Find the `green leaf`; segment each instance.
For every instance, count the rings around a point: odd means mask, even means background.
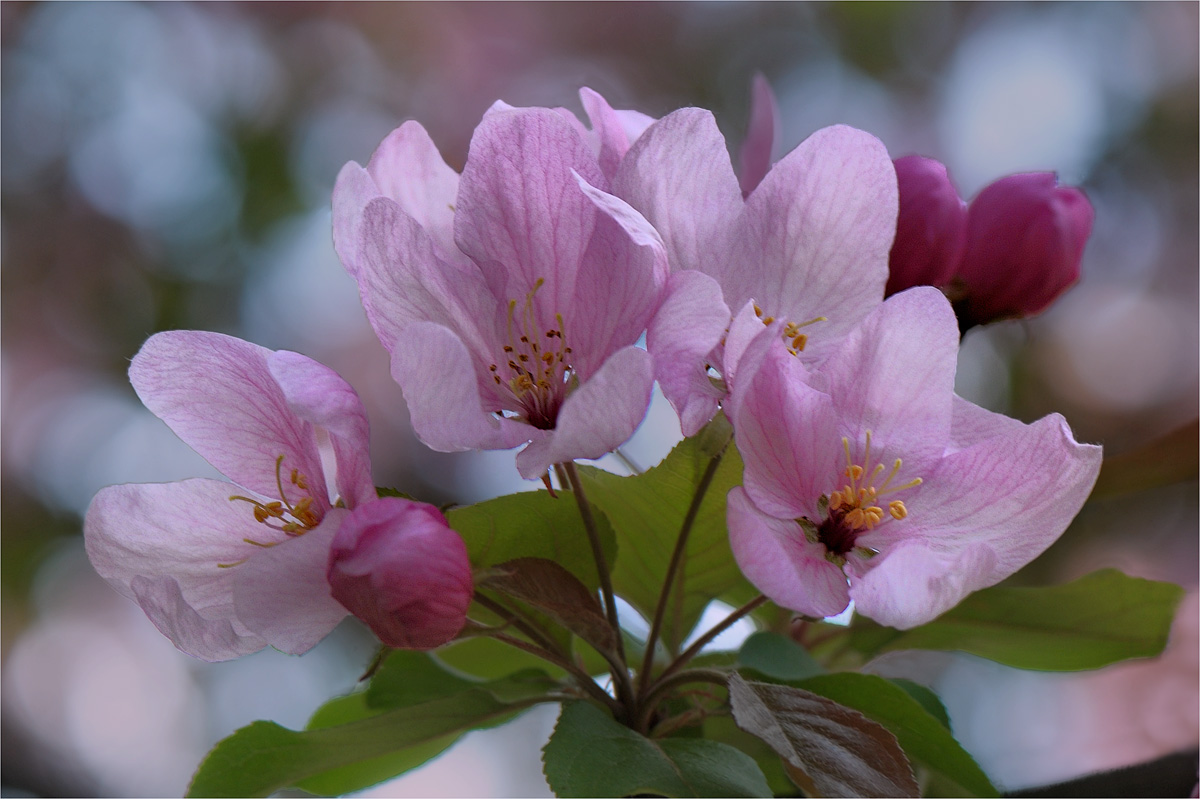
[[[1093,573],[1068,584],[1049,587],[996,587],[977,592],[931,623],[906,631],[894,630],[860,618],[851,627],[851,645],[867,657],[896,649],[959,650],[1022,669],[1068,671],[1099,668],[1125,659],[1158,655],[1164,649],[1176,607],[1184,594],[1178,585],[1130,577],[1112,568]]]
[[[686,514],[714,452],[719,450],[708,431],[716,421],[698,435],[682,442],[657,466],[638,476],[622,477],[593,468],[580,467],[579,472],[589,499],[603,510],[616,532],[620,555],[613,572],[613,589],[649,619],[653,617],[670,558]],[[691,527],[684,560],[663,625],[663,639],[670,650],[676,653],[712,599],[730,597],[735,608],[756,593],[738,570],[730,549],[726,525],[726,496],[731,488],[741,483],[743,467],[735,446],[727,445]]]
[[[436,651],[432,656],[438,661],[463,674],[487,680],[497,679],[525,669],[540,668],[553,678],[562,678],[566,672],[536,656],[491,638],[481,637],[472,637],[451,644]]]
[[[565,703],[553,734],[543,750],[544,773],[552,790],[561,797],[620,796],[651,794],[674,797],[719,796],[770,796],[769,787],[753,759],[734,748],[718,742],[691,738],[649,739],[624,726],[590,702]]]
[[[763,631],[752,634],[743,644],[737,655],[737,665],[739,669],[751,669],[769,678],[785,681],[798,680],[824,673],[825,669],[813,659],[806,649],[791,639],[776,633]]]
[[[526,668],[494,680],[483,680],[456,672],[427,653],[398,650],[390,655],[376,674],[367,692],[367,706],[382,710],[390,710],[416,705],[476,689],[488,691],[497,699],[507,702],[518,702],[542,696],[560,687],[559,683],[539,668]]]
[[[395,651],[378,671],[369,690],[330,701],[315,714],[306,731],[296,732],[263,720],[240,729],[216,745],[201,764],[189,790],[189,796],[264,796],[286,787],[302,783],[307,791],[337,793],[362,788],[416,767],[449,746],[462,732],[501,724],[545,697],[557,685],[539,670],[525,670],[494,681],[480,682],[444,671],[427,654]],[[403,685],[410,672],[417,689]],[[421,690],[428,690],[436,698],[421,700]]]
[[[715,715],[704,718],[701,728],[702,737],[732,746],[753,758],[765,777],[772,796],[787,796],[794,795],[796,786],[786,773],[782,759],[762,740],[738,727],[731,715]]]
[[[979,766],[954,738],[948,728],[934,715],[929,712],[903,687],[878,676],[848,672],[818,676],[796,682],[794,686],[814,693],[856,710],[886,727],[894,736],[907,755],[930,769],[947,777],[975,796],[994,797],[1000,794]],[[935,695],[925,689],[933,698],[941,706]]]
[[[366,693],[366,702],[369,707],[379,710],[398,709],[457,694],[479,686],[484,682],[457,674],[436,661],[428,653],[406,650],[396,650],[389,653],[376,672]]]
[[[918,787],[909,764],[895,737],[884,727],[850,708],[809,691],[789,686],[745,681],[737,672],[730,675],[728,686],[734,718],[738,726],[769,744],[790,766],[789,772],[808,793],[828,797],[849,796],[882,797],[919,795]]]
[[[298,782],[296,786],[307,792],[319,795],[340,795],[363,789],[418,767],[447,749],[461,736],[461,731],[393,753],[333,769]],[[306,727],[310,730],[345,724],[375,715],[380,711],[367,706],[365,690],[329,701],[316,711]]]
[[[419,501],[414,497],[407,493],[394,488],[377,486],[376,489],[377,495],[381,498],[389,497],[398,498],[414,501]]]
[[[578,507],[567,491],[554,498],[545,490],[512,494],[467,507],[452,509],[446,515],[449,523],[464,539],[472,567],[477,570],[522,557],[537,557],[553,560],[573,574],[592,590],[598,589],[598,576],[587,534],[582,524]],[[610,565],[615,561],[617,549],[614,534],[603,513],[595,513],[602,548]]]
[[[951,725],[947,711],[937,694],[927,687],[913,681],[901,678],[887,678],[889,682],[895,684],[907,693],[944,727],[950,729]]]
[[[451,733],[479,727],[491,720],[509,715],[519,707],[498,700],[487,691],[473,690],[465,693],[416,706],[383,713],[338,726],[297,732],[271,722],[258,721],[240,729],[219,743],[202,762],[189,788],[188,796],[265,796],[310,777],[352,764],[374,759],[411,747],[426,744]]]

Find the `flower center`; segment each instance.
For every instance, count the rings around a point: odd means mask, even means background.
[[[268,528],[285,533],[289,537],[299,536],[319,525],[322,516],[318,507],[314,507],[314,500],[307,477],[295,469],[291,469],[288,482],[307,495],[293,505],[288,499],[283,487],[282,466],[285,457],[282,453],[276,460],[276,481],[280,500],[265,502],[241,495],[231,495],[228,500],[249,503],[253,508],[254,519]],[[244,537],[244,542],[263,548],[272,547],[286,539],[264,542]],[[235,563],[217,564],[222,568],[228,568],[245,563],[244,559]]]
[[[533,299],[545,281],[540,277],[525,298],[521,313],[517,312],[517,299],[508,301],[507,344],[502,348],[508,361],[503,366],[493,363],[488,367],[496,384],[511,394],[517,406],[514,410],[529,424],[540,429],[554,429],[557,415],[575,375],[569,359],[573,349],[566,345],[562,314],[555,314],[557,327],[541,330],[537,322]]]
[[[847,465],[842,474],[848,481],[828,496],[828,514],[818,526],[809,521],[805,526],[806,534],[813,528],[810,537],[825,545],[830,559],[837,562],[849,552],[856,549],[856,540],[863,533],[871,530],[885,520],[884,497],[921,485],[922,478],[916,477],[902,484],[893,484],[902,467],[902,459],[896,458],[889,472],[882,462],[871,465],[871,431],[867,430],[862,465],[854,463],[847,437],[842,439]],[[907,517],[909,511],[902,500],[894,499],[886,502],[886,515],[898,521]],[[869,557],[877,553],[861,546],[862,554]],[[886,470],[887,477],[880,480]]]
[[[828,321],[826,317],[821,316],[800,323],[792,322],[787,322],[784,327],[782,337],[789,352],[793,355],[797,355],[804,350],[808,339],[807,335],[800,330],[817,322]],[[754,308],[755,313],[765,326],[771,324],[776,317],[765,315],[760,306],[755,303]]]

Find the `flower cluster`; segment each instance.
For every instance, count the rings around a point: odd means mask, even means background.
[[[1083,195],[1043,173],[1002,178],[965,206],[936,161],[892,157],[869,133],[839,125],[820,130],[772,165],[774,99],[761,81],[738,176],[711,112],[687,107],[657,120],[612,108],[595,92],[581,92],[589,126],[564,110],[493,105],[476,128],[462,174],[450,169],[421,125],[408,121],[386,138],[366,166],[346,164],[333,191],[334,243],[404,394],[416,436],[436,451],[521,448],[515,466],[526,479],[546,479],[554,467],[610,453],[629,438],[644,418],[655,380],[678,412],[684,435],[694,435],[723,407],[745,466],[744,482],[727,496],[731,548],[745,576],[776,604],[815,619],[841,612],[852,598],[859,613],[900,629],[928,621],[1032,560],[1060,535],[1085,500],[1099,469],[1100,448],[1078,443],[1057,414],[1027,425],[981,409],[953,394],[959,326],[1038,312],[1075,278],[1092,211]],[[478,595],[466,546],[437,508],[376,493],[370,474],[367,418],[355,391],[332,371],[297,353],[275,352],[215,333],[175,331],[154,335],[134,359],[129,375],[143,403],[231,480],[116,486],[101,491],[88,512],[84,534],[95,569],[137,604],[180,649],[209,661],[233,657],[270,645],[290,653],[305,652],[351,612],[392,648],[431,649],[457,638]]]

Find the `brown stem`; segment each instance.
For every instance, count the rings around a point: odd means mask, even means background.
[[[759,596],[737,609],[699,638],[670,664],[667,667],[659,678],[656,687],[678,670],[694,657],[708,644],[737,621],[747,615],[767,601],[766,597],[760,594]]]
[[[648,636],[641,671],[638,676],[639,695],[644,694],[648,688],[655,650],[675,576],[685,552],[688,539],[703,500],[719,466],[725,449],[723,449],[711,458],[704,473],[701,478],[681,526],[667,569],[664,581]]]
[[[581,688],[608,707],[616,714],[620,715],[623,709],[621,705],[607,693],[583,670],[571,662],[555,653],[517,638],[495,631],[488,631],[483,634],[514,647],[534,655],[562,669],[572,675]]]
[[[608,622],[615,636],[617,663],[609,663],[614,666],[613,678],[622,701],[632,710],[634,696],[629,674],[622,636],[608,564],[602,548],[594,516],[573,462],[568,461],[555,466],[560,472],[560,479],[565,477],[570,486],[580,511],[581,516],[592,550],[597,569]]]
[[[642,701],[637,720],[637,729],[644,734],[648,733],[649,724],[658,705],[671,689],[679,685],[691,682],[710,682],[724,687],[727,683],[728,673],[723,671],[712,669],[689,669],[669,677],[665,675],[657,681]]]
[[[561,656],[565,656],[557,642],[553,641],[544,631],[540,629],[530,620],[518,611],[510,608],[490,598],[476,590],[474,594],[474,600],[484,607],[490,610],[509,624],[526,635],[538,645]]]

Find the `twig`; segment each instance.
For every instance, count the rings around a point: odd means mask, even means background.
[[[686,550],[687,541],[704,498],[723,457],[724,448],[711,458],[697,488],[683,521],[669,562],[650,630],[647,639],[642,669],[638,676],[639,696],[648,690],[655,649],[662,625],[672,586],[675,581],[675,576]]]

